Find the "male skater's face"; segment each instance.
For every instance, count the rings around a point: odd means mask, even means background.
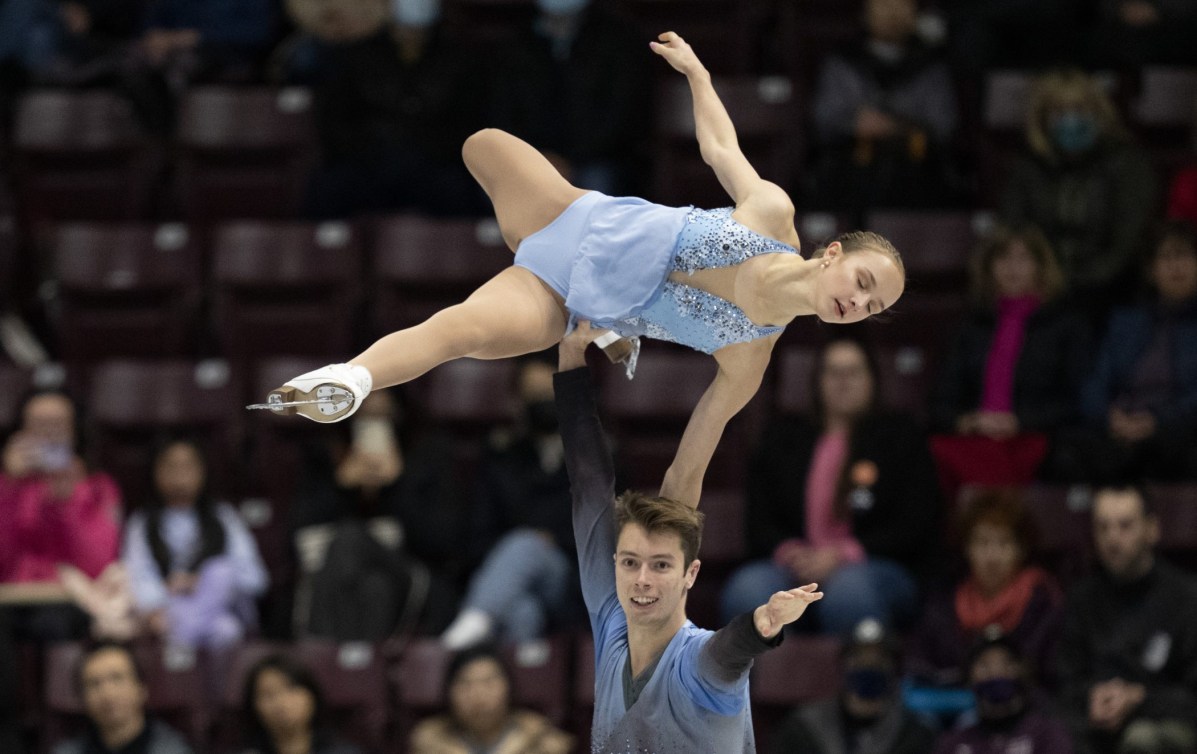
[[[684,616],[686,594],[694,583],[701,563],[697,559],[686,565],[679,535],[671,531],[651,533],[639,524],[630,523],[625,525],[619,535],[615,557],[617,591],[629,625],[648,627],[663,625]]]

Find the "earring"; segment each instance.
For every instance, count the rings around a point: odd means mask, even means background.
[[[831,260],[824,260],[821,265],[822,268],[825,269],[829,267],[830,261]]]

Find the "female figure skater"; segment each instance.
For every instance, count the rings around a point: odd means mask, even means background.
[[[756,392],[782,329],[793,317],[813,314],[828,322],[855,323],[892,305],[904,290],[904,270],[899,254],[887,240],[871,232],[849,232],[805,260],[799,255],[793,205],[781,187],[761,179],[740,151],[732,123],[711,84],[710,76],[686,42],[669,31],[649,47],[690,80],[700,152],[735,202],[735,207],[716,210],[662,207],[636,198],[615,198],[573,187],[530,145],[502,131],[487,129],[470,136],[462,148],[466,165],[491,199],[504,238],[515,254],[515,264],[488,281],[464,302],[437,313],[422,324],[387,335],[347,364],[331,365],[296,378],[270,394],[268,407],[327,423],[349,417],[372,388],[404,383],[447,361],[461,357],[499,360],[556,345],[576,324],[612,330],[596,342],[610,352],[621,347],[631,375],[641,335],[681,343],[715,356],[720,369],[692,415],[660,494],[685,502],[697,503],[703,474],[725,425]]]

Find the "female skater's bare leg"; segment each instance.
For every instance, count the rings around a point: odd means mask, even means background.
[[[404,383],[447,361],[464,356],[488,359],[509,357],[544,349],[561,340],[567,321],[561,297],[528,270],[512,266],[481,287],[463,303],[441,311],[422,324],[387,335],[346,364],[332,365],[296,378],[270,395],[270,401],[322,401],[285,410],[319,421],[338,421],[351,415],[370,390]],[[514,136],[495,129],[486,129],[470,136],[463,145],[463,158],[468,168],[492,200],[503,237],[513,252],[522,240],[550,223],[585,191],[572,186],[537,150]]]

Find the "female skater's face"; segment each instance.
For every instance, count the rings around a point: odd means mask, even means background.
[[[866,249],[845,253],[838,242],[833,242],[826,250],[816,287],[816,313],[822,321],[845,324],[861,321],[888,308],[900,297],[904,289],[904,276],[892,258],[882,252]]]

